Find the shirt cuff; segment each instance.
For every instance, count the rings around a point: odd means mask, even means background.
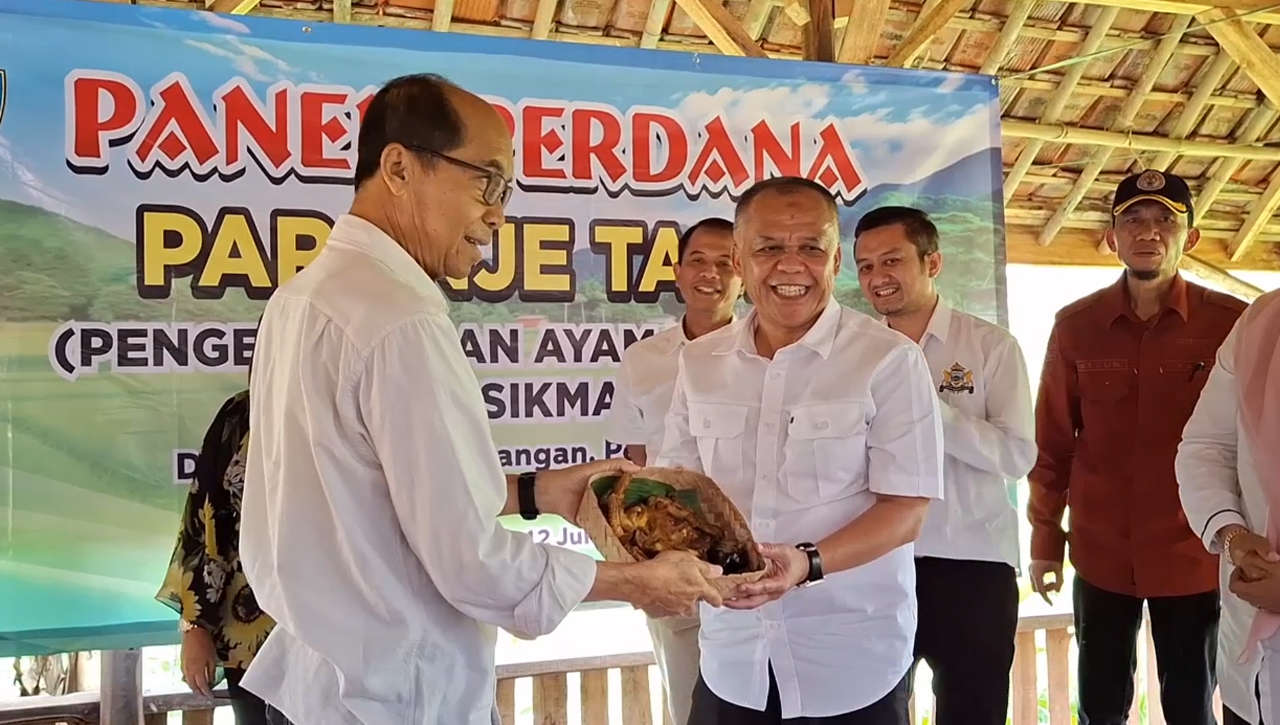
[[[1201,538],[1207,550],[1214,554],[1223,554],[1222,548],[1217,539],[1217,533],[1227,526],[1235,524],[1248,528],[1248,524],[1240,513],[1231,509],[1223,509],[1210,516],[1207,520]]]
[[[541,545],[547,556],[545,573],[540,585],[515,608],[513,620],[519,630],[510,633],[524,639],[531,639],[548,634],[558,627],[565,617],[585,599],[594,584],[597,567],[596,560],[587,555],[553,545]]]
[[[1055,530],[1033,530],[1031,542],[1031,559],[1039,561],[1046,561],[1060,563],[1064,562],[1067,537],[1063,529],[1059,528]]]

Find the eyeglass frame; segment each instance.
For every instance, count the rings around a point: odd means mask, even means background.
[[[509,202],[514,190],[514,185],[497,172],[491,169],[479,166],[427,147],[410,144],[401,144],[411,150],[428,155],[480,175],[486,179],[486,184],[482,194],[483,201],[488,205],[499,205],[504,208]]]

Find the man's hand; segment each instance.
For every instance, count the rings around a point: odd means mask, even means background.
[[[1044,560],[1033,560],[1029,566],[1029,575],[1034,592],[1040,595],[1046,603],[1052,604],[1050,592],[1060,592],[1063,582],[1063,563]],[[1046,579],[1049,574],[1053,574],[1053,581],[1049,583]]]
[[[196,627],[183,633],[180,654],[181,667],[184,680],[193,692],[212,698],[212,684],[217,664],[216,650],[210,632],[200,627]]]
[[[1228,587],[1231,592],[1244,601],[1257,609],[1274,613],[1280,613],[1280,574],[1274,564],[1267,567],[1270,571],[1269,575],[1256,579],[1248,578],[1241,568],[1234,568],[1229,579]]]
[[[633,586],[628,601],[651,617],[691,616],[696,613],[698,601],[705,601],[713,606],[722,606],[722,598],[717,589],[709,580],[722,575],[721,567],[702,561],[688,551],[667,551],[650,560],[631,565]]]
[[[545,470],[538,473],[535,482],[535,498],[539,511],[545,514],[555,514],[576,525],[578,510],[590,479],[600,474],[633,472],[639,468],[626,459],[616,458],[599,460],[560,469]]]
[[[1225,542],[1230,535],[1229,545],[1225,545],[1225,552],[1229,560],[1241,574],[1241,579],[1255,581],[1265,578],[1275,571],[1275,564],[1280,561],[1280,556],[1273,549],[1270,543],[1262,536],[1246,529],[1245,527],[1234,524],[1226,527],[1218,534],[1219,541]]]
[[[809,567],[809,560],[806,554],[793,546],[770,544],[759,544],[758,549],[766,561],[765,576],[758,581],[739,585],[733,597],[724,602],[724,607],[738,610],[753,609],[780,598],[787,592],[796,587],[808,577]]]

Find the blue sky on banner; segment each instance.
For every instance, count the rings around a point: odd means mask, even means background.
[[[748,59],[357,27],[293,22],[67,0],[46,0],[34,7],[24,0],[0,0],[0,43],[8,49],[2,67],[9,72],[9,107],[0,123],[0,198],[38,205],[132,240],[135,208],[138,203],[181,203],[211,217],[223,205],[245,205],[263,218],[275,206],[318,209],[335,216],[350,200],[350,187],[288,183],[277,188],[255,169],[233,183],[197,182],[188,177],[136,180],[117,154],[106,177],[71,174],[64,158],[64,77],[76,68],[107,70],[129,75],[145,90],[174,70],[183,72],[207,108],[213,91],[236,75],[245,78],[260,95],[274,82],[337,84],[363,89],[406,72],[437,71],[475,92],[516,101],[526,97],[609,104],[622,110],[637,104],[670,108],[693,127],[717,112],[728,113],[731,131],[741,132],[761,119],[778,128],[797,119],[836,119],[870,187],[912,184],[977,153],[998,154],[998,93],[992,79],[970,75]],[[508,212],[513,215],[568,216],[584,225],[592,218],[668,218],[687,222],[711,213],[729,213],[731,201],[676,195],[659,200],[595,195],[588,204],[575,194],[517,193]],[[999,186],[993,179],[968,179],[969,187],[944,190],[965,197]]]

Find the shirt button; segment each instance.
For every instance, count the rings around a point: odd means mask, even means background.
[[[771,422],[766,422],[763,426],[765,430],[770,431],[774,430],[774,424]]]
[[[702,427],[705,429],[709,429],[711,426],[711,420],[709,419],[704,419],[702,423]]]
[[[829,421],[824,419],[817,422],[816,427],[821,430],[825,430],[829,428]]]

